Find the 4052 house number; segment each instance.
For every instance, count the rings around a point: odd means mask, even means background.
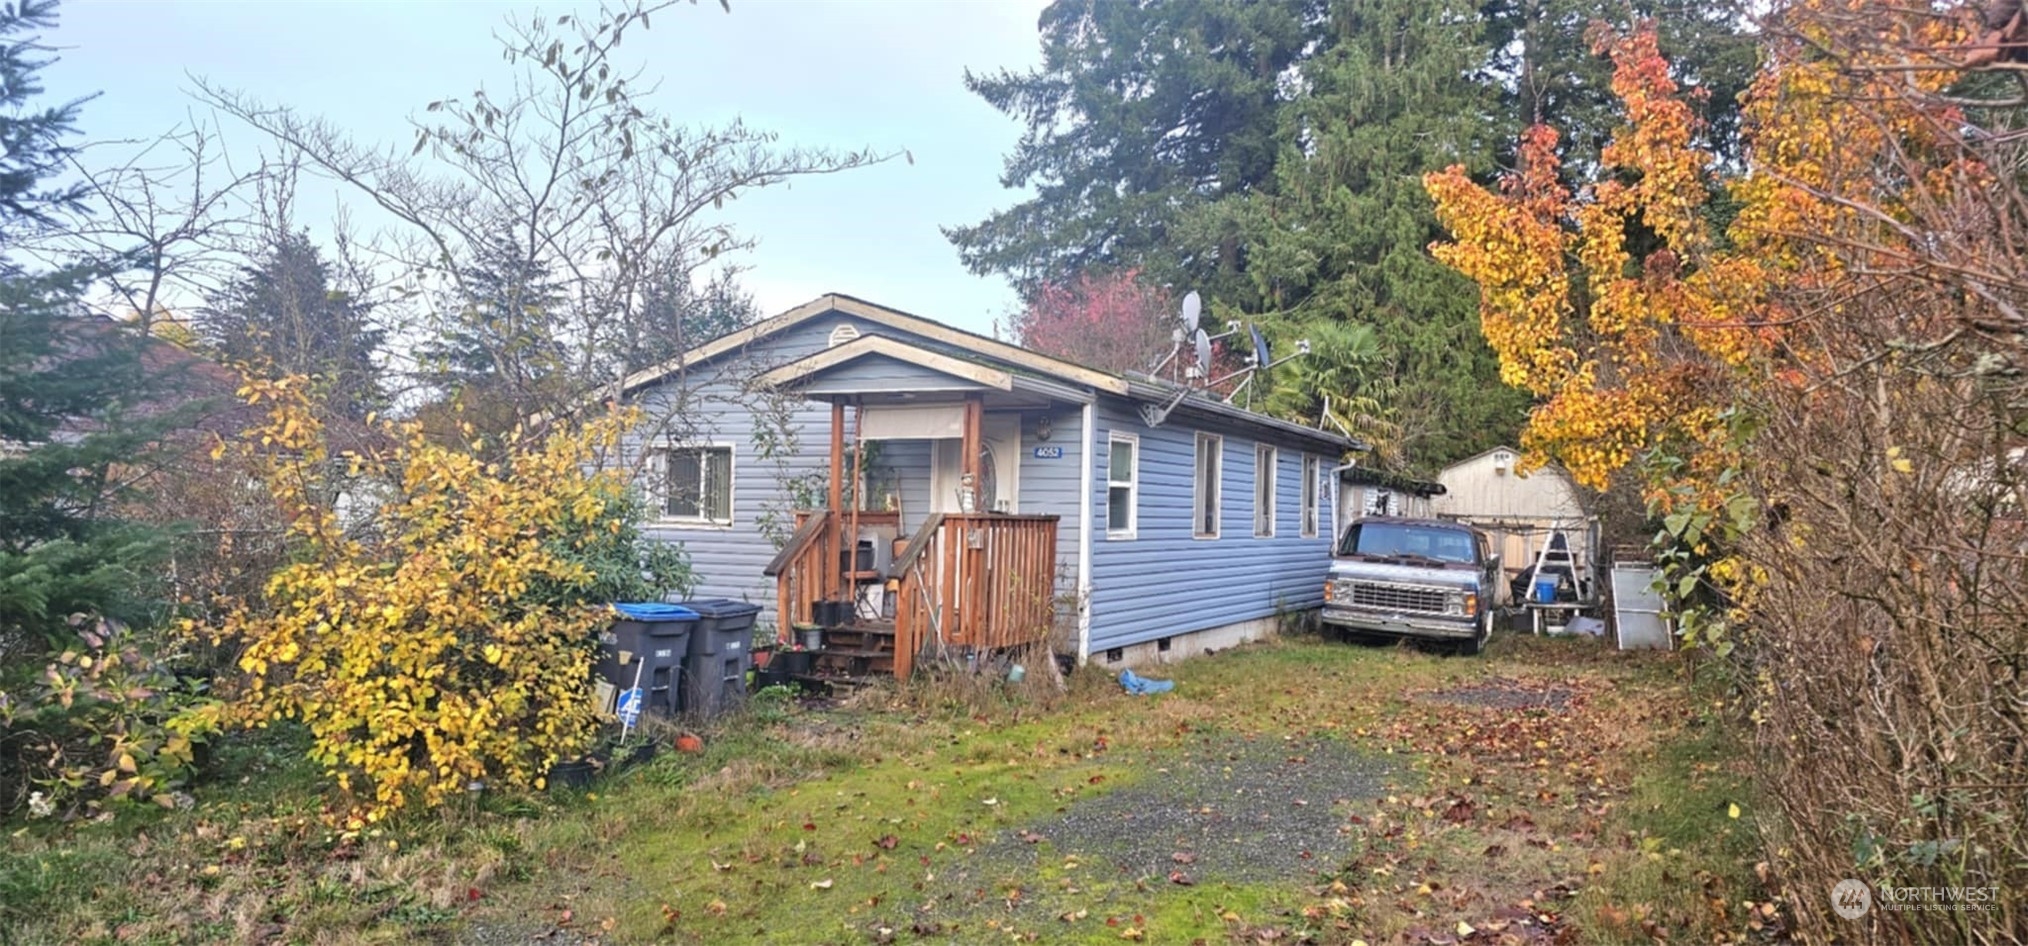
[[[1037,459],[1060,459],[1063,455],[1063,448],[1059,446],[1037,446],[1032,449],[1032,456]]]

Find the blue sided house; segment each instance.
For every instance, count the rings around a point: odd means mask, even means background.
[[[1049,640],[1059,652],[1112,664],[1152,663],[1270,634],[1282,615],[1320,608],[1330,557],[1337,466],[1360,444],[1341,436],[1249,411],[1174,383],[1102,372],[835,293],[709,342],[625,380],[621,396],[645,415],[623,452],[655,508],[654,536],[684,545],[701,582],[696,594],[757,602],[784,639],[815,633],[839,671],[906,674],[920,661]]]

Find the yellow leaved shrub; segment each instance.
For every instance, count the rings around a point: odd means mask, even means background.
[[[313,737],[312,753],[350,800],[346,816],[357,824],[380,819],[411,804],[435,805],[479,782],[491,787],[542,788],[550,765],[585,751],[596,725],[590,669],[599,629],[613,618],[609,603],[621,597],[683,589],[689,578],[678,554],[642,539],[635,526],[640,506],[621,474],[597,471],[597,457],[616,446],[631,417],[618,411],[581,425],[559,424],[541,438],[515,432],[497,444],[437,445],[414,424],[381,423],[385,447],[369,455],[334,456],[297,380],[250,381],[241,393],[252,404],[269,406],[268,420],[235,446],[252,457],[289,524],[299,554],[269,577],[261,600],[239,602],[210,631],[240,648],[238,665],[246,675],[234,704],[240,722],[254,727],[285,719],[301,720]]]

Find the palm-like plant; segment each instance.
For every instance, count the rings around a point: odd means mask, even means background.
[[[1371,326],[1332,320],[1313,320],[1274,331],[1275,336],[1309,339],[1311,353],[1278,366],[1269,381],[1263,407],[1272,414],[1339,431],[1370,444],[1374,461],[1386,468],[1400,463],[1400,426],[1394,422],[1368,372],[1382,353]]]

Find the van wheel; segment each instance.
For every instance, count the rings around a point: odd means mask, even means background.
[[[1481,615],[1476,624],[1473,638],[1459,645],[1460,653],[1467,656],[1476,656],[1482,653],[1490,637],[1491,627],[1490,612]]]

